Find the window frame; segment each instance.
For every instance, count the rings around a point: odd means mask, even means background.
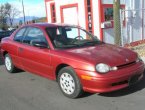
[[[102,7],[102,14],[103,12],[102,17],[102,22],[106,22],[110,21],[112,25],[113,26],[107,28],[114,28],[114,19],[105,21],[105,9],[108,8],[113,8],[113,4],[102,4],[103,9]],[[121,9],[125,9],[125,4],[121,4],[120,7]],[[126,20],[123,21],[123,26],[125,26]],[[107,29],[106,27],[105,29]],[[114,15],[113,14],[113,16],[114,16]]]
[[[87,32],[85,33],[90,36],[91,39],[92,37],[92,41],[95,40],[101,41],[98,39],[96,39],[94,35],[88,31],[80,27],[74,26],[57,26],[55,27],[48,27],[45,29],[48,36],[52,45],[53,45],[54,49],[61,49],[59,50],[64,49],[69,49],[66,47],[57,47],[53,41],[55,39],[52,39],[52,37],[48,31],[50,29],[62,27],[62,28],[67,27],[75,28],[83,31],[83,32]],[[76,47],[69,47],[72,48],[84,48],[80,46]],[[88,39],[88,37],[85,38]],[[67,36],[67,33],[66,34]],[[78,34],[79,34],[79,33],[78,32]],[[69,38],[68,37],[68,39],[69,39]]]
[[[13,41],[20,43],[24,42],[23,41],[23,37],[24,38],[27,31],[27,28],[29,27],[23,27],[19,29],[15,34],[13,38]],[[22,29],[26,29],[25,30],[22,35],[22,38],[20,42],[16,40],[15,39],[15,38]]]
[[[43,34],[44,37],[46,41],[46,43],[48,47],[49,48],[50,48],[49,43],[46,38],[44,33],[43,30],[37,27],[29,26],[28,28],[27,26],[27,31],[25,32],[25,36],[23,37],[22,44],[34,47],[36,47],[27,43],[25,43],[23,42],[25,37],[27,37],[28,34],[31,28],[35,28],[40,30]]]

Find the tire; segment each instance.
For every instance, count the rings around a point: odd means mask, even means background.
[[[58,74],[58,78],[57,76],[59,86],[62,92],[66,97],[73,98],[77,98],[82,95],[83,92],[82,87],[80,81],[75,72],[72,68],[68,66],[69,67],[65,67],[60,70]]]
[[[15,67],[9,54],[6,54],[4,60],[4,62],[6,69],[9,73],[13,73],[17,72],[18,69]]]

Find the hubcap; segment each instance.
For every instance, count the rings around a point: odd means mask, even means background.
[[[63,73],[60,77],[60,85],[62,89],[66,94],[70,95],[74,93],[75,89],[75,83],[73,78],[70,74],[66,73]]]
[[[11,70],[11,64],[12,66],[11,61],[9,57],[6,57],[5,60],[5,65],[7,69],[7,70]]]

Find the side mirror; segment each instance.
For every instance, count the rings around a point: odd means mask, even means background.
[[[36,46],[34,47],[44,48],[48,48],[48,44],[44,42],[38,41],[31,41],[31,45]]]

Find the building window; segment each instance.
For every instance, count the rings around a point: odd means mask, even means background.
[[[92,8],[92,0],[85,0],[86,16],[86,26],[88,31],[92,33],[93,31],[93,21]]]
[[[105,8],[104,11],[105,17],[105,21],[109,21],[113,20],[113,8]]]
[[[113,21],[113,4],[103,4],[103,14],[104,14],[103,18],[103,22],[108,21]],[[121,5],[120,7],[121,9],[125,9],[125,5]]]
[[[54,23],[56,22],[56,16],[55,3],[51,3],[50,5],[51,15],[51,22]]]

